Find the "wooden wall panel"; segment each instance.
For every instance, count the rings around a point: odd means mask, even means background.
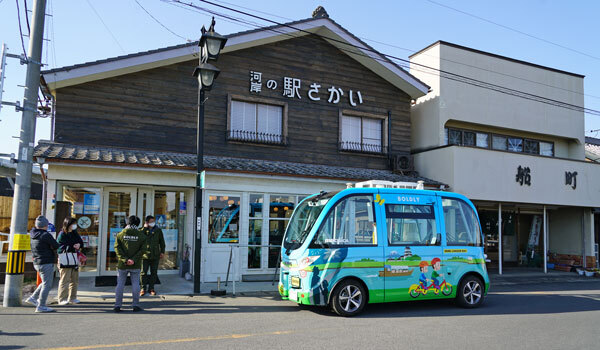
[[[222,70],[212,91],[208,93],[205,108],[205,151],[207,155],[226,156],[384,169],[388,167],[386,157],[342,152],[338,151],[339,119],[340,108],[386,116],[390,110],[392,117],[392,153],[410,153],[410,97],[320,38],[311,35],[224,54],[214,63]],[[197,105],[197,82],[191,75],[198,61],[190,61],[164,67],[64,88],[58,90],[55,140],[59,142],[191,153],[195,152]],[[227,94],[255,96],[288,103],[288,146],[269,146],[227,141]],[[284,76],[302,79],[301,99],[282,97]],[[252,69],[263,73],[262,93],[249,94],[249,73]],[[343,88],[345,94],[337,105],[326,102],[329,95],[327,89],[332,85]],[[350,89],[362,92],[363,104],[353,107],[349,105],[348,94]],[[306,94],[311,83],[320,83],[320,101],[311,101]],[[275,90],[266,89],[266,81],[270,79],[276,80],[279,87]]]

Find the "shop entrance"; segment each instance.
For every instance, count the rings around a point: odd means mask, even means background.
[[[144,219],[148,214],[155,217],[157,227],[161,228],[166,243],[165,254],[159,265],[159,270],[175,270],[179,269],[183,253],[186,249],[185,240],[187,209],[187,190],[182,190],[153,187],[144,187],[84,186],[77,184],[63,184],[59,189],[58,197],[63,200],[57,202],[55,214],[55,221],[60,225],[66,216],[74,216],[78,222],[78,231],[84,242],[83,252],[88,257],[87,264],[81,268],[82,274],[95,276],[102,275],[116,275],[117,261],[114,247],[116,235],[124,229],[127,224],[127,218],[131,215],[139,216],[143,226]]]
[[[501,211],[502,221],[501,225],[502,239],[501,243],[502,249],[502,266],[509,268],[543,268],[544,258],[544,241],[543,212],[515,207],[509,207]],[[500,257],[499,250],[500,246],[498,224],[498,208],[494,210],[486,209],[479,209],[479,214],[485,241],[485,251],[490,261],[487,267],[494,270],[499,269],[499,261]]]

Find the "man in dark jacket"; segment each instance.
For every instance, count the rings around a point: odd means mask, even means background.
[[[53,312],[54,310],[46,306],[47,297],[52,287],[54,275],[54,266],[57,260],[57,256],[55,252],[59,247],[59,245],[49,232],[47,232],[49,221],[43,216],[37,216],[35,223],[35,227],[30,231],[31,247],[34,263],[34,267],[40,274],[42,282],[30,297],[25,301],[36,306],[36,312]]]
[[[146,236],[137,229],[141,219],[133,215],[128,218],[128,224],[123,231],[117,234],[114,246],[118,261],[117,270],[118,268],[117,286],[115,292],[115,305],[113,310],[117,313],[121,311],[124,287],[128,274],[130,275],[132,288],[132,296],[133,300],[132,304],[134,312],[142,310],[139,304],[139,292],[140,284],[139,279],[142,260],[142,256],[146,248]]]
[[[165,250],[165,243],[163,234],[161,229],[155,226],[155,218],[150,215],[145,218],[145,224],[141,231],[146,236],[147,248],[143,255],[141,276],[140,277],[141,287],[140,296],[144,296],[148,290],[151,295],[157,295],[154,288],[157,278],[157,272],[160,260],[164,256]],[[148,275],[148,269],[150,269],[150,275]]]

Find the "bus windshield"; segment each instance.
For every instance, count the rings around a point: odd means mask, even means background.
[[[323,209],[328,202],[337,192],[331,192],[329,193],[323,192],[306,200],[299,205],[292,216],[288,225],[283,243],[284,248],[288,251],[294,250],[298,248],[303,244]]]

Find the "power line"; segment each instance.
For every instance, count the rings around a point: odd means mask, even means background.
[[[438,6],[446,8],[480,20],[500,27],[520,34],[555,46],[577,53],[593,59],[600,60],[600,57],[594,56],[578,50],[556,43],[546,39],[529,34],[517,29],[501,24],[479,16],[445,5],[432,0],[426,0],[429,2]]]
[[[20,9],[19,2],[20,1],[16,0],[16,4],[17,10],[18,20],[20,36],[23,52],[26,58],[27,56],[27,55],[24,43],[23,36],[21,20],[20,13]]]
[[[87,0],[87,2],[88,4],[99,19],[113,39],[120,49],[121,49],[122,53],[125,53],[125,51],[115,36],[110,29],[106,24],[100,15],[93,6],[90,1],[91,0]]]
[[[452,63],[500,75],[524,81],[542,86],[544,86],[572,93],[597,99],[600,99],[600,96],[593,95],[581,92],[536,81],[513,75],[492,70],[461,62],[427,54],[428,53],[422,53],[422,55],[430,57],[438,58],[443,61]],[[236,7],[279,18],[290,21],[294,21],[292,19],[267,12],[255,10],[250,8],[220,0],[212,0],[224,4]],[[365,37],[357,36],[359,39],[402,50],[410,52],[412,54],[417,52],[420,50],[414,50],[383,42],[371,39]]]
[[[293,26],[293,25],[282,23],[266,18],[218,4],[205,0],[199,0],[205,3],[268,22],[275,24],[279,26],[286,27],[332,41],[338,42],[350,47],[362,50],[370,51],[385,58],[379,58],[342,48],[338,48],[356,55],[360,55],[385,62],[394,64],[390,59],[415,65],[438,72],[441,77],[479,87],[514,96],[555,106],[600,116],[600,111],[575,105],[522,91],[490,83],[454,73],[420,64],[394,56],[381,53],[367,46],[357,46],[341,40],[313,33]],[[218,16],[222,16],[217,12],[206,9],[193,4],[188,4],[178,0],[171,0],[175,2],[202,10]],[[268,30],[277,31],[273,28],[268,28]],[[226,15],[229,18],[234,18]]]
[[[193,41],[180,35],[176,33],[167,27],[156,18],[147,10],[142,6],[138,0],[134,0],[141,9],[145,12],[155,21],[161,26],[172,34],[180,38],[189,42]]]
[[[25,17],[28,31],[28,35],[30,35],[30,30],[31,32],[30,25],[28,15],[28,13],[27,0],[23,0],[24,4],[25,12]]]

